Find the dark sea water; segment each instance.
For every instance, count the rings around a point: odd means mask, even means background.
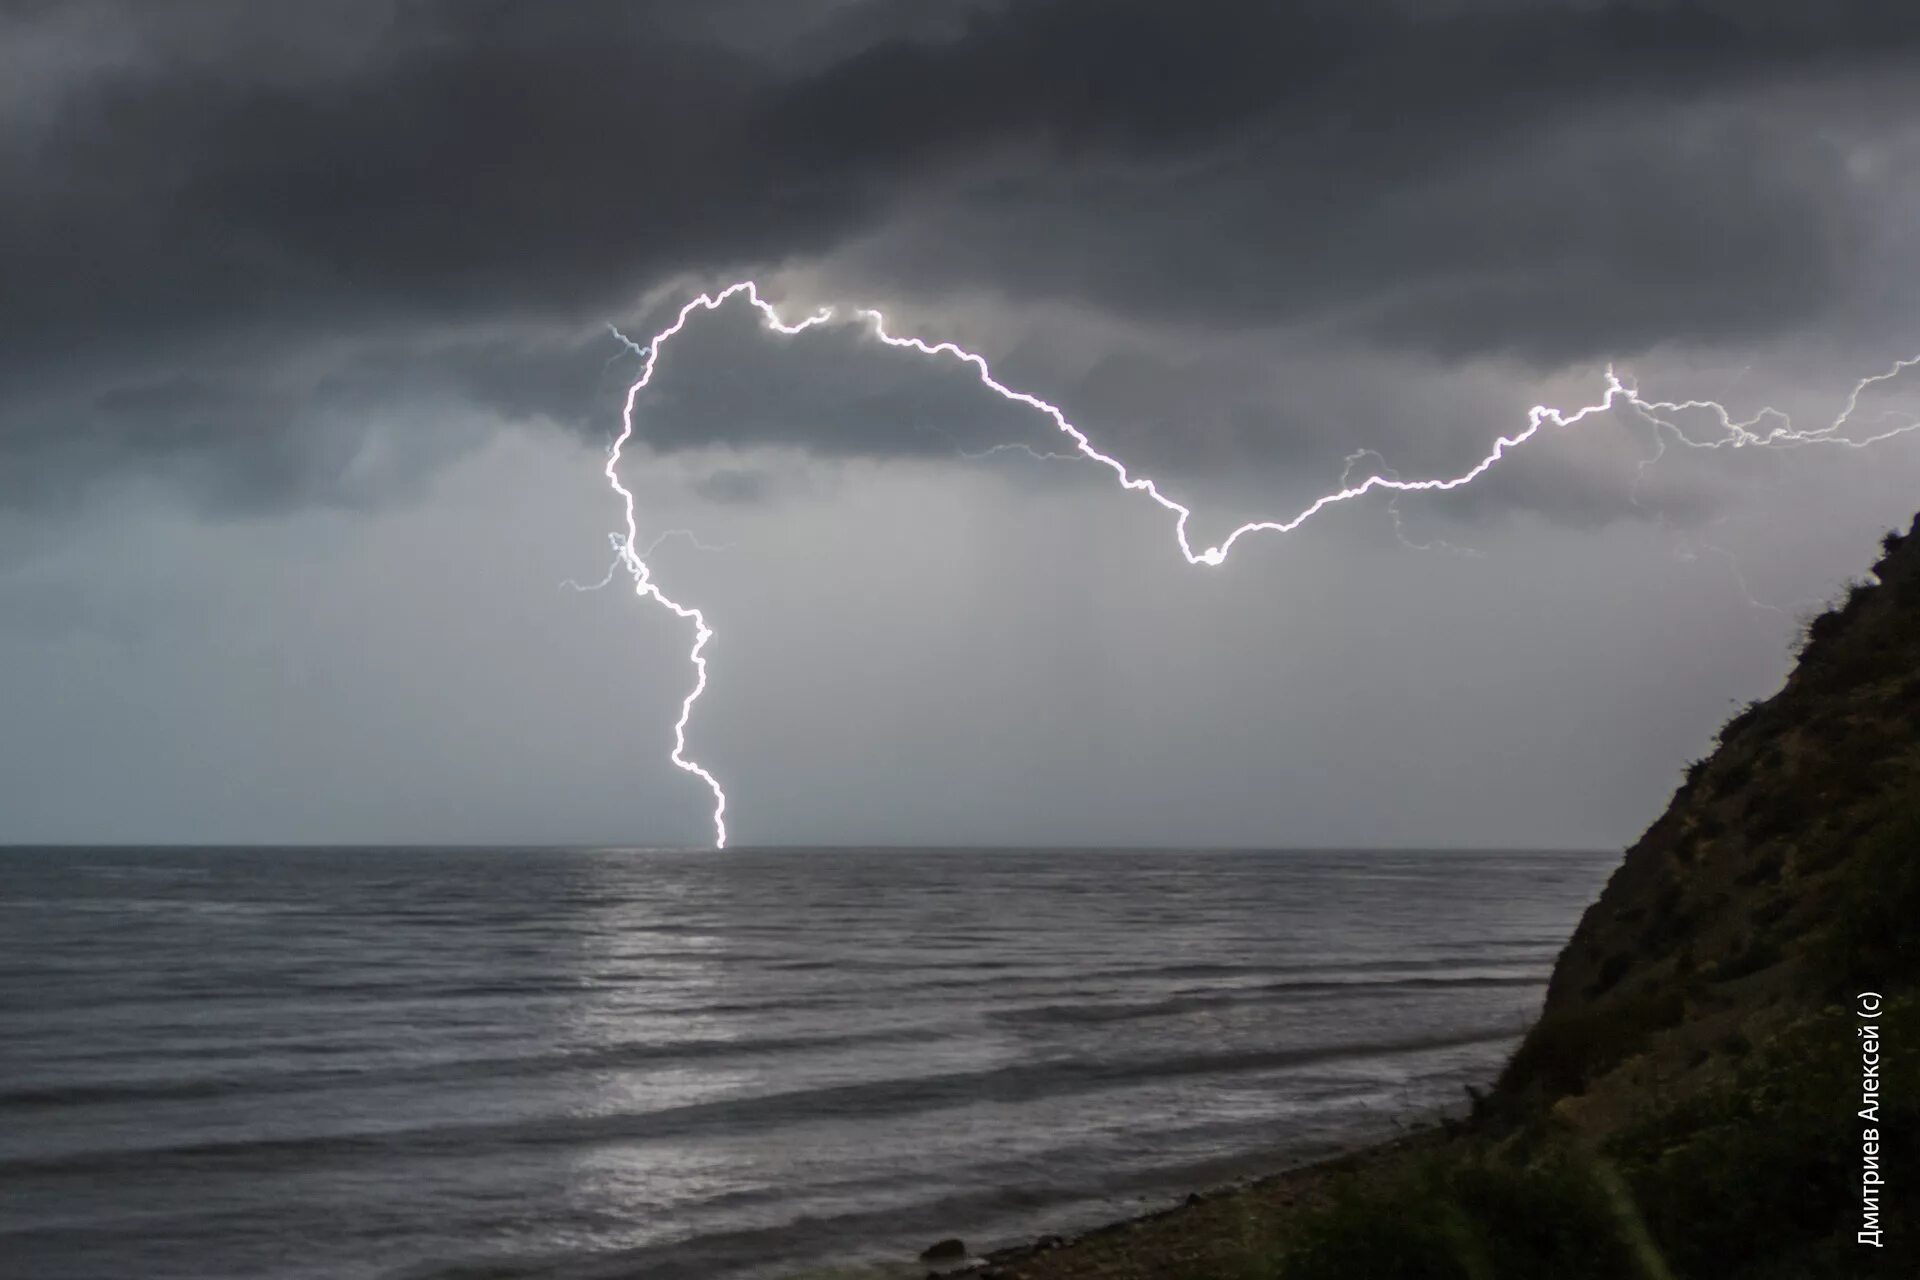
[[[1551,961],[1618,854],[764,851],[0,850],[0,1273],[25,1277],[416,1277],[785,1275],[829,1262],[906,1260],[931,1240],[957,1234],[978,1249],[1144,1210],[1200,1187],[1386,1134],[1488,1080],[1538,1006]]]

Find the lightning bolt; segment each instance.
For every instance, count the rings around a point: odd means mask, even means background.
[[[1920,364],[1920,355],[1898,360],[1884,372],[1864,377],[1852,387],[1838,415],[1827,425],[1799,431],[1786,414],[1769,406],[1738,422],[1726,407],[1712,400],[1656,401],[1644,399],[1608,365],[1604,373],[1605,389],[1600,399],[1570,412],[1539,404],[1529,409],[1523,429],[1497,437],[1487,453],[1471,467],[1452,477],[1406,480],[1385,469],[1352,483],[1352,464],[1372,450],[1351,456],[1338,488],[1319,497],[1289,518],[1251,521],[1236,527],[1217,543],[1196,551],[1187,529],[1193,510],[1165,493],[1151,477],[1133,474],[1121,460],[1104,452],[1053,403],[998,381],[985,357],[949,342],[890,333],[883,313],[867,307],[854,312],[880,344],[934,358],[949,358],[972,367],[981,385],[1005,399],[1039,412],[1073,443],[1075,454],[1109,469],[1122,490],[1140,493],[1172,516],[1176,548],[1188,566],[1220,567],[1240,540],[1255,533],[1291,533],[1327,509],[1379,491],[1397,494],[1447,492],[1468,486],[1547,427],[1567,428],[1623,405],[1653,427],[1657,452],[1640,464],[1640,474],[1664,455],[1669,440],[1683,447],[1701,449],[1760,447],[1783,448],[1828,444],[1860,449],[1920,429],[1920,420],[1910,420],[1858,440],[1843,434],[1866,391]],[[619,480],[617,467],[634,432],[634,413],[639,394],[651,384],[664,346],[684,330],[696,313],[715,310],[734,297],[743,297],[775,332],[789,337],[832,320],[833,308],[822,308],[796,322],[787,322],[750,279],[686,301],[671,324],[640,345],[614,329],[614,335],[642,359],[642,370],[628,389],[621,412],[621,428],[609,452],[602,473],[622,504],[625,531],[611,536],[617,560],[608,578],[625,568],[639,597],[652,600],[695,629],[688,657],[697,675],[674,724],[673,765],[703,781],[713,796],[714,847],[726,847],[726,793],[712,772],[686,755],[686,734],[693,707],[708,685],[707,646],[714,634],[702,611],[665,595],[654,579],[646,558],[653,547],[639,548],[634,496]],[[1698,440],[1688,435],[1671,415],[1706,412],[1722,432],[1717,439]]]
[[[1009,442],[997,443],[981,450],[969,451],[963,448],[957,438],[940,427],[925,423],[916,423],[916,428],[930,434],[941,436],[954,446],[955,456],[972,461],[982,461],[1001,453],[1018,452],[1035,461],[1078,461],[1081,455],[1041,451],[1023,442]]]
[[[774,330],[789,337],[831,319],[831,311],[824,309],[794,324],[785,323],[771,306],[762,300],[753,281],[742,281],[714,294],[703,294],[683,305],[674,322],[645,345],[641,373],[629,388],[622,408],[621,427],[602,470],[609,484],[621,500],[624,518],[624,537],[616,537],[615,548],[618,562],[628,570],[637,596],[652,599],[680,619],[694,624],[694,639],[688,657],[696,672],[695,685],[682,701],[680,713],[674,725],[674,747],[669,757],[676,767],[699,778],[709,788],[714,800],[712,815],[716,848],[725,849],[727,834],[725,822],[726,794],[716,777],[703,766],[686,755],[686,732],[693,706],[708,685],[708,669],[704,649],[714,634],[700,609],[682,604],[665,594],[654,581],[648,563],[639,550],[634,496],[618,479],[617,468],[626,444],[632,438],[634,408],[639,393],[651,383],[663,345],[683,330],[697,310],[713,310],[733,296],[744,293]]]
[[[1421,552],[1444,552],[1475,559],[1485,559],[1484,553],[1471,548],[1459,546],[1438,538],[1427,542],[1415,542],[1408,535],[1399,505],[1401,494],[1395,494],[1386,504],[1385,509],[1390,518],[1396,540],[1406,549]],[[1386,459],[1375,449],[1363,448],[1347,455],[1339,482],[1343,486],[1349,484],[1355,466],[1364,459],[1371,457],[1377,459],[1385,475],[1398,479],[1398,472],[1386,469]]]
[[[1920,422],[1909,421],[1858,439],[1840,434],[1857,412],[1861,396],[1872,386],[1888,382],[1920,363],[1920,354],[1894,361],[1887,370],[1859,379],[1849,391],[1838,414],[1827,425],[1803,430],[1795,429],[1790,416],[1774,407],[1763,407],[1746,420],[1735,421],[1726,406],[1712,400],[1647,401],[1631,390],[1626,401],[1633,411],[1655,427],[1660,451],[1643,465],[1643,469],[1663,456],[1665,439],[1689,448],[1708,449],[1758,447],[1791,448],[1825,444],[1860,449],[1914,431]],[[1661,414],[1695,411],[1709,413],[1724,433],[1718,440],[1693,440],[1676,424]],[[1764,435],[1754,429],[1763,423],[1772,423]]]
[[[615,557],[602,579],[592,584],[583,584],[572,578],[565,579],[560,583],[561,588],[583,593],[599,591],[610,585],[626,562],[623,553],[623,540],[619,534],[613,533],[607,536],[615,552]],[[696,549],[709,552],[726,551],[727,545],[707,544],[689,529],[671,528],[661,533],[636,554],[643,560],[651,556],[657,548],[673,537],[683,538]]]

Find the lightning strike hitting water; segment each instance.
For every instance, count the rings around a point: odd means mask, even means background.
[[[1664,456],[1668,442],[1695,449],[1759,447],[1782,448],[1827,444],[1859,449],[1920,429],[1918,419],[1857,439],[1842,434],[1868,388],[1889,381],[1920,362],[1920,355],[1897,361],[1884,372],[1863,378],[1853,386],[1838,416],[1824,427],[1796,430],[1788,415],[1769,406],[1740,422],[1722,405],[1711,400],[1646,401],[1608,366],[1602,398],[1570,412],[1539,404],[1529,409],[1524,429],[1496,438],[1486,456],[1454,477],[1407,480],[1390,471],[1377,472],[1354,484],[1350,479],[1352,464],[1371,450],[1350,456],[1338,488],[1318,498],[1290,518],[1243,523],[1217,543],[1196,552],[1187,532],[1193,510],[1163,493],[1152,478],[1132,474],[1122,461],[1103,452],[1055,404],[997,381],[985,357],[948,342],[891,334],[880,311],[862,308],[855,313],[881,344],[931,357],[948,357],[973,367],[981,384],[1003,398],[1038,411],[1072,442],[1077,455],[1109,469],[1122,489],[1141,493],[1172,516],[1176,548],[1189,566],[1220,567],[1241,537],[1260,532],[1291,533],[1328,508],[1381,490],[1395,493],[1448,492],[1469,485],[1547,426],[1565,428],[1622,405],[1653,427],[1657,452],[1640,463],[1640,473]],[[633,432],[633,416],[638,394],[651,383],[663,346],[683,330],[697,311],[712,311],[741,295],[777,334],[792,336],[833,319],[833,309],[824,308],[790,324],[760,295],[755,281],[742,281],[684,303],[673,322],[642,346],[614,329],[614,335],[642,358],[642,370],[625,395],[619,430],[602,472],[622,503],[625,532],[611,535],[617,558],[608,578],[624,566],[641,598],[650,598],[695,628],[688,656],[697,676],[674,725],[673,765],[699,778],[712,793],[715,848],[726,847],[726,793],[713,773],[686,755],[686,733],[694,705],[709,683],[705,648],[714,633],[701,610],[669,598],[655,582],[646,557],[658,543],[639,549],[634,496],[619,480],[617,466]],[[1720,438],[1699,441],[1687,435],[1673,415],[1705,413],[1721,430]]]
[[[660,590],[643,555],[635,548],[638,541],[634,496],[618,479],[617,468],[624,448],[633,433],[633,411],[638,394],[651,382],[663,344],[681,331],[697,309],[713,310],[734,295],[744,292],[776,331],[790,336],[829,319],[832,313],[824,309],[793,325],[782,321],[775,310],[761,299],[753,281],[739,282],[714,295],[702,295],[684,305],[672,325],[659,333],[646,345],[641,374],[629,388],[622,410],[622,424],[602,472],[622,502],[625,534],[616,541],[616,554],[633,579],[637,596],[653,599],[680,619],[694,623],[695,639],[688,656],[697,673],[694,686],[684,699],[674,727],[675,744],[670,757],[675,766],[702,779],[714,797],[713,820],[716,848],[726,847],[725,821],[726,795],[718,780],[707,769],[686,756],[686,731],[693,705],[706,688],[708,677],[704,649],[713,634],[701,610],[680,604]]]

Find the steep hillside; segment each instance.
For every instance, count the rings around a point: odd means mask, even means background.
[[[1810,622],[1800,660],[1779,694],[1744,709],[1721,730],[1718,749],[1692,766],[1668,809],[1633,847],[1578,927],[1553,973],[1543,1017],[1502,1080],[1502,1092],[1558,1098],[1590,1092],[1587,1103],[1562,1107],[1564,1117],[1609,1127],[1608,1098],[1658,1083],[1684,1092],[1692,1077],[1712,1077],[1732,1049],[1854,990],[1911,986],[1920,929],[1920,519],[1912,534],[1889,534],[1873,580],[1854,586],[1842,605]],[[1626,1064],[1639,1067],[1619,1080],[1607,1080]]]

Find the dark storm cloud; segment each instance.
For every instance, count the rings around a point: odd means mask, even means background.
[[[680,43],[646,23],[644,6],[475,6],[405,7],[366,59],[327,75],[174,62],[134,66],[83,93],[44,133],[11,185],[27,198],[9,202],[9,243],[15,246],[4,332],[13,351],[40,355],[124,335],[146,340],[259,320],[293,333],[457,316],[520,317],[611,306],[652,274],[807,249],[850,216],[848,193],[766,188],[735,140],[756,73],[734,55]]]
[[[839,166],[861,157],[890,169],[906,156],[936,157],[1000,143],[1051,145],[1067,155],[1116,151],[1176,153],[1284,112],[1300,134],[1326,131],[1355,146],[1355,168],[1428,158],[1436,141],[1458,151],[1600,100],[1692,96],[1730,83],[1838,69],[1857,73],[1867,61],[1901,53],[1920,33],[1920,15],[1890,0],[1850,0],[1817,6],[1768,0],[1636,0],[1482,0],[1478,3],[1346,3],[1341,0],[1230,0],[1189,8],[1138,0],[1048,0],[977,7],[959,36],[938,42],[899,37],[866,50],[789,91],[776,117],[789,143]]]
[[[115,382],[97,394],[9,408],[0,419],[0,439],[17,463],[0,470],[0,504],[40,509],[72,504],[92,477],[131,474],[162,480],[206,508],[225,514],[267,513],[314,502],[353,507],[375,506],[416,485],[440,465],[480,443],[473,435],[441,423],[419,387],[381,379],[370,364],[316,376],[232,373],[213,378],[178,374]],[[44,439],[33,433],[51,426]]]
[[[791,145],[872,173],[977,163],[989,179],[952,189],[893,228],[878,253],[887,271],[939,285],[997,282],[1016,292],[1052,294],[1200,324],[1298,320],[1323,315],[1377,339],[1451,356],[1504,352],[1544,361],[1641,348],[1666,339],[1726,340],[1771,331],[1814,315],[1847,286],[1854,227],[1826,121],[1767,120],[1740,96],[1762,84],[1775,96],[1834,77],[1864,86],[1852,123],[1915,108],[1887,71],[1907,65],[1920,32],[1920,14],[1886,5],[1496,5],[1384,11],[1349,5],[1216,5],[1201,23],[1176,6],[1069,0],[983,17],[960,42],[877,47],[800,90],[778,118]]]
[[[1832,80],[1870,86],[1832,110],[1858,118],[1910,108],[1888,73],[1912,55],[1920,16],[1896,3],[1382,5],[1037,1],[953,9],[909,22],[898,7],[826,4],[809,24],[781,5],[789,50],[658,4],[393,3],[330,7],[326,23],[247,5],[42,7],[12,22],[66,33],[37,45],[40,111],[9,111],[0,213],[0,441],[14,494],[43,487],[37,472],[95,459],[198,461],[270,501],[327,495],[353,448],[275,444],[314,417],[302,395],[326,387],[342,402],[386,388],[460,396],[500,412],[604,427],[604,347],[578,336],[661,280],[798,263],[835,250],[900,288],[966,287],[1219,327],[1308,320],[1366,341],[1453,356],[1504,353],[1550,362],[1675,340],[1723,341],[1805,321],[1848,286],[1855,226],[1818,128],[1756,117],[1742,96],[1761,83],[1813,93]],[[925,450],[926,434],[807,413],[784,425],[739,404],[724,437],[852,448]],[[905,414],[908,395],[880,391],[849,412]],[[692,423],[662,427],[662,443],[699,441]]]

